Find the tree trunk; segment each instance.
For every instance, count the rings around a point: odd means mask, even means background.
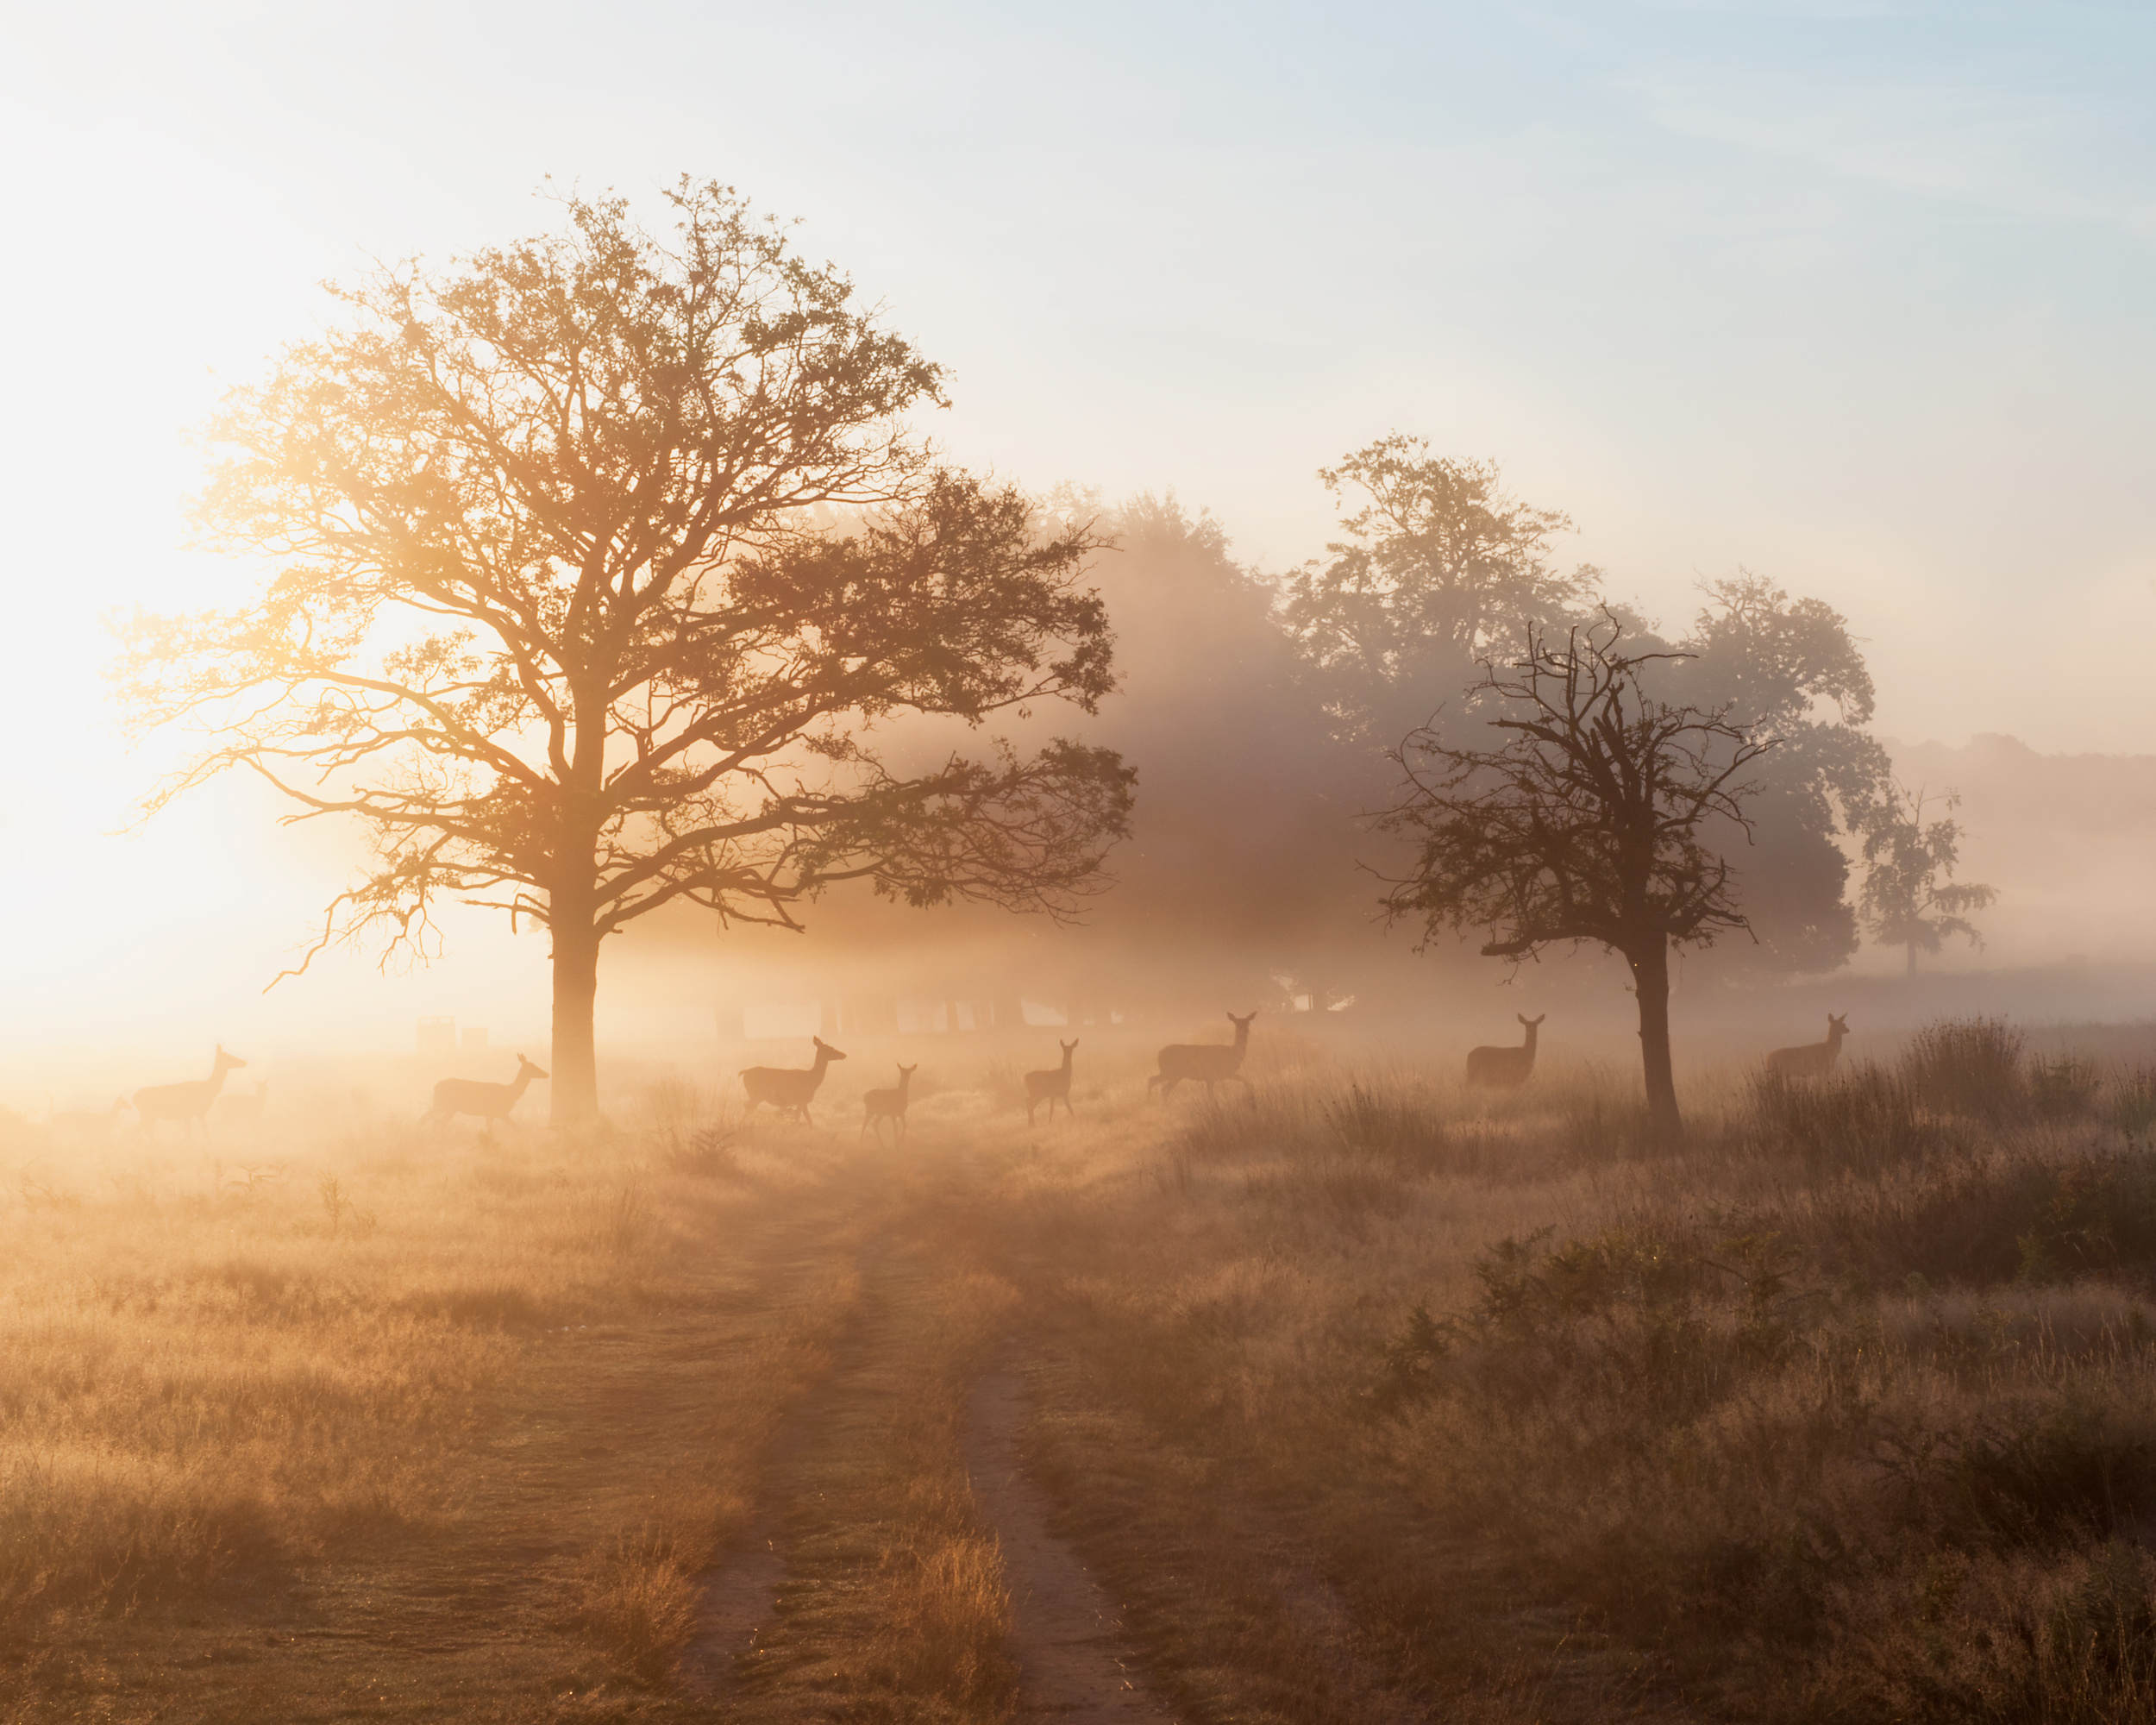
[[[597,1114],[594,1023],[597,962],[599,938],[586,919],[579,919],[566,927],[558,920],[553,929],[553,984],[551,1072],[551,1123],[558,1128],[591,1121]]]
[[[1672,1145],[1682,1137],[1682,1124],[1674,1086],[1668,1013],[1669,976],[1666,941],[1658,939],[1639,954],[1627,954],[1639,1007],[1643,1068],[1650,1120],[1657,1136],[1666,1145]]]

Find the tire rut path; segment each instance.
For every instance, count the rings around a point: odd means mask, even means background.
[[[978,1378],[970,1395],[965,1440],[966,1462],[983,1519],[1000,1540],[1012,1603],[1013,1653],[1020,1670],[1018,1719],[1068,1721],[1069,1725],[1128,1725],[1129,1722],[1172,1722],[1177,1716],[1145,1686],[1114,1602],[1069,1546],[1050,1533],[1049,1498],[1023,1470],[1018,1442],[1027,1416],[1028,1390],[1025,1379],[1006,1359]]]
[[[747,1529],[705,1576],[695,1634],[678,1665],[680,1683],[689,1694],[705,1701],[722,1700],[738,1690],[759,1657],[775,1621],[778,1594],[788,1574],[787,1525],[799,1491],[799,1463],[819,1433],[828,1430],[855,1377],[869,1362],[869,1302],[865,1299],[856,1306],[830,1349],[829,1367],[822,1379],[781,1416],[768,1443],[765,1485],[755,1516]],[[871,1244],[856,1261],[865,1287],[881,1256],[881,1244]]]

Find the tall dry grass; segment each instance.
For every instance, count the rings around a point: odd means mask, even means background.
[[[1346,1590],[1396,1622],[1406,1647],[1446,1609],[1439,1551],[1504,1552],[1520,1598],[1573,1611],[1674,1665],[1696,1694],[1783,1718],[2113,1720],[2144,1715],[2156,1670],[2156,1574],[2141,1547],[2156,1519],[2156,1173],[2145,1146],[2147,1075],[2062,1051],[2033,1059],[2012,1026],[1977,1019],[1929,1026],[1897,1061],[1809,1084],[1732,1072],[1693,1087],[1688,1143],[1667,1151],[1643,1132],[1631,1087],[1587,1068],[1545,1075],[1513,1098],[1474,1098],[1432,1073],[1308,1058],[1241,1100],[1159,1111],[1151,1127],[1100,1128],[1058,1169],[1030,1163],[1006,1175],[1000,1217],[1012,1267],[1094,1387],[1218,1478],[1299,1510]]]
[[[739,1182],[718,1178],[648,1124],[578,1143],[539,1132],[427,1133],[380,1119],[318,1130],[289,1119],[246,1145],[198,1149],[122,1132],[77,1147],[0,1132],[0,1622],[19,1634],[56,1615],[102,1615],[272,1582],[322,1558],[438,1532],[463,1512],[458,1472],[522,1352],[621,1311],[683,1276],[757,1197]]]

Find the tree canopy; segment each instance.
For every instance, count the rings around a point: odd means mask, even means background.
[[[1358,499],[1325,557],[1294,572],[1284,584],[1281,614],[1344,735],[1369,737],[1388,749],[1408,723],[1427,718],[1432,686],[1462,687],[1479,658],[1502,658],[1524,649],[1530,628],[1577,615],[1595,591],[1597,573],[1588,567],[1561,574],[1548,561],[1551,538],[1572,528],[1566,515],[1526,504],[1505,492],[1495,464],[1431,455],[1427,441],[1395,432],[1352,453],[1319,476],[1335,499]]]
[[[437,901],[460,897],[544,925],[553,944],[555,1117],[580,1118],[596,1104],[592,1024],[599,943],[636,919],[681,900],[733,920],[794,922],[799,903],[833,881],[860,877],[915,905],[966,896],[1052,912],[1100,884],[1103,850],[1126,830],[1133,775],[1111,750],[1053,740],[1025,757],[1006,746],[902,769],[875,746],[879,723],[907,711],[982,719],[1047,699],[1091,711],[1112,686],[1109,621],[1080,574],[1091,540],[1081,528],[1039,539],[1024,497],[935,466],[901,416],[943,397],[942,372],[855,304],[845,277],[805,263],[730,189],[683,180],[670,194],[672,234],[652,235],[619,198],[563,198],[561,229],[459,260],[444,273],[395,263],[334,292],[345,322],[285,351],[265,383],[234,392],[209,435],[220,456],[198,512],[206,543],[260,565],[262,585],[235,610],[132,620],[120,675],[140,724],[207,718],[216,741],[155,802],[235,766],[256,770],[295,802],[293,819],[354,816],[372,839],[373,865],[330,905],[323,935],[429,948]]]

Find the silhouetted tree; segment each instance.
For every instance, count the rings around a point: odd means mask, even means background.
[[[1488,928],[1482,954],[1521,960],[1555,943],[1594,942],[1624,957],[1633,975],[1649,1112],[1658,1131],[1673,1138],[1681,1129],[1671,1064],[1668,1009],[1670,948],[1711,943],[1720,931],[1745,928],[1727,859],[1702,840],[1701,828],[1715,817],[1742,827],[1753,785],[1743,775],[1769,748],[1721,710],[1669,704],[1648,693],[1645,680],[1677,655],[1622,651],[1623,626],[1607,611],[1598,624],[1572,627],[1561,645],[1531,624],[1524,656],[1502,669],[1489,668],[1469,698],[1508,739],[1497,750],[1459,748],[1427,728],[1411,735],[1397,754],[1408,791],[1378,824],[1417,843],[1417,866],[1385,898],[1390,915],[1421,917],[1426,939],[1438,929]]]
[[[1589,599],[1596,578],[1591,568],[1560,574],[1546,560],[1551,537],[1572,527],[1565,515],[1530,506],[1505,493],[1495,464],[1431,456],[1426,441],[1395,433],[1351,454],[1319,476],[1334,497],[1360,499],[1360,506],[1340,522],[1344,538],[1327,545],[1327,558],[1296,571],[1286,582],[1281,612],[1342,732],[1385,747],[1430,710],[1428,690],[1462,687],[1481,658],[1501,660],[1523,649],[1530,627],[1569,618]]]
[[[375,932],[423,955],[437,941],[430,912],[445,894],[543,924],[552,939],[555,1116],[581,1119],[596,1106],[592,1017],[600,942],[638,918],[684,901],[730,920],[796,923],[794,907],[828,882],[858,878],[918,906],[962,896],[1052,909],[1099,884],[1101,850],[1125,830],[1132,775],[1112,751],[1062,742],[893,768],[872,744],[878,721],[911,711],[968,721],[1050,698],[1090,711],[1112,684],[1105,608],[1078,576],[1090,539],[1077,530],[1038,541],[1023,498],[934,467],[897,417],[941,395],[941,371],[852,304],[845,278],[805,264],[728,188],[681,181],[667,241],[637,226],[621,198],[566,198],[564,229],[459,260],[445,276],[399,264],[338,291],[351,323],[286,349],[266,383],[235,392],[210,435],[227,452],[199,508],[211,543],[267,562],[266,584],[234,612],[133,622],[122,673],[142,723],[209,717],[219,739],[155,804],[235,765],[256,770],[300,806],[291,819],[351,814],[373,838],[373,868],[330,905],[318,943]],[[855,512],[843,534],[818,506]]]
[[[1989,885],[1953,882],[1962,828],[1951,816],[1960,800],[1951,789],[1943,799],[1946,815],[1927,823],[1924,819],[1927,794],[1890,781],[1882,794],[1858,812],[1854,824],[1860,835],[1866,874],[1859,903],[1866,932],[1882,944],[1905,948],[1908,975],[1915,976],[1918,952],[1937,953],[1949,934],[1966,938],[1974,947],[1983,945],[1980,932],[1965,913],[1990,906],[1997,898],[1996,890]]]

